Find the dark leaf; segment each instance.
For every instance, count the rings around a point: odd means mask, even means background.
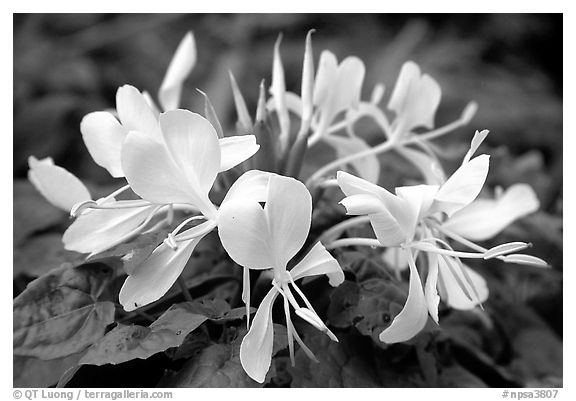
[[[33,357],[18,356],[16,355],[13,356],[13,387],[48,387],[57,383],[61,375],[69,368],[76,365],[78,361],[81,357],[83,353],[77,353],[65,357],[48,360],[44,360]]]
[[[113,322],[114,314],[114,305],[110,302],[97,302],[98,297],[112,276],[112,270],[104,265],[94,264],[75,267],[64,267],[54,270],[31,282],[24,291],[13,301],[13,315],[14,335],[13,339],[14,355],[36,357],[42,359],[52,359],[64,357],[81,351],[103,336],[106,326]]]
[[[61,234],[50,233],[44,235],[32,237],[22,245],[14,249],[14,258],[13,262],[14,278],[20,274],[24,274],[31,277],[39,277],[51,270],[59,267],[64,263],[73,263],[80,260],[82,254],[64,249]]]
[[[179,372],[166,376],[160,383],[160,387],[206,387],[210,388],[217,387],[262,387],[262,385],[251,379],[244,371],[241,365],[239,355],[241,342],[246,333],[246,329],[241,329],[235,339],[230,344],[214,344],[204,349],[202,353],[189,361]],[[274,354],[287,346],[285,327],[274,324]],[[271,369],[268,373],[265,383],[269,381],[274,374],[273,363]]]

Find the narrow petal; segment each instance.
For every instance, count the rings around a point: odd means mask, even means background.
[[[39,160],[31,155],[28,160],[29,167],[28,178],[38,191],[53,205],[69,213],[75,204],[86,201],[91,200],[91,196],[89,192],[82,182],[75,176],[63,168],[58,166],[54,165],[52,159],[48,158]]]
[[[194,186],[198,185],[197,190],[203,194],[207,194],[214,182],[220,168],[221,160],[220,145],[216,131],[209,121],[200,115],[186,110],[174,110],[160,114],[160,124],[163,136],[171,155],[187,178]]]
[[[154,206],[149,206],[147,202],[143,202],[143,207],[133,208],[111,209],[96,209],[81,215],[70,225],[63,235],[62,240],[66,249],[83,253],[98,253],[118,244],[118,242],[127,239],[126,236],[132,232],[145,221],[154,208]],[[124,201],[119,201],[114,204],[121,205]]]
[[[474,136],[471,142],[471,146],[469,150],[465,156],[463,160],[463,164],[468,163],[476,151],[485,139],[489,133],[489,131],[487,130],[483,130],[481,131],[476,131]]]
[[[332,86],[336,78],[338,65],[336,57],[331,51],[324,50],[320,56],[314,87],[314,94],[313,96],[315,105],[319,106],[323,104],[327,101]]]
[[[242,366],[248,375],[254,380],[262,384],[271,365],[273,346],[273,337],[272,306],[278,294],[276,289],[272,288],[262,301],[257,311],[249,331],[242,341],[240,349],[240,359]]]
[[[428,261],[428,272],[425,285],[425,297],[428,307],[429,314],[433,318],[436,323],[438,323],[438,308],[440,297],[439,298],[437,287],[439,270],[438,263],[438,256],[429,252],[427,255]]]
[[[510,224],[514,221],[538,210],[539,206],[539,202],[535,193],[529,185],[525,184],[515,184],[505,191],[503,195],[499,198],[494,200],[484,199],[479,199],[454,214],[442,225],[447,229],[456,233],[470,240],[485,240],[493,237],[499,233]]]
[[[247,108],[246,103],[232,72],[229,72],[230,79],[236,111],[237,112],[238,122],[246,133],[250,132],[253,128],[253,124]]]
[[[159,130],[157,118],[154,112],[140,91],[134,87],[129,85],[124,85],[117,90],[116,99],[116,106],[120,122],[127,131],[137,131],[153,137],[159,137]]]
[[[337,171],[337,178],[338,184],[345,195],[349,196],[359,194],[372,194],[380,198],[388,208],[394,205],[399,205],[403,202],[398,197],[381,187],[368,181],[343,171]]]
[[[264,209],[269,229],[271,253],[275,258],[274,268],[283,271],[288,261],[301,249],[308,235],[311,223],[312,203],[311,195],[303,183],[295,179],[278,175],[274,175],[270,177],[267,202]]]
[[[441,291],[440,295],[447,304],[454,309],[465,310],[471,309],[483,302],[488,298],[489,292],[486,282],[483,277],[465,265],[462,265],[463,269],[466,269],[466,273],[470,279],[478,296],[478,300],[475,302],[468,296],[458,281],[465,282],[466,278],[462,272],[455,270],[459,277],[459,281],[454,275],[453,270],[449,268],[444,258],[440,257],[438,265],[439,267],[439,282]]]
[[[404,207],[400,212],[396,212],[395,215],[403,230],[409,239],[413,237],[418,223],[423,217],[427,215],[433,203],[438,190],[438,186],[432,185],[416,185],[414,186],[400,187],[396,188],[396,193],[404,202]]]
[[[364,140],[358,137],[347,137],[331,135],[325,137],[326,142],[335,148],[338,158],[340,158],[369,149],[370,147]],[[377,183],[379,178],[380,170],[380,164],[377,157],[374,155],[367,155],[369,156],[354,160],[351,164],[361,178],[373,183]]]
[[[221,149],[220,172],[226,171],[234,167],[249,158],[257,152],[259,148],[259,144],[256,144],[256,137],[253,135],[242,135],[240,136],[233,136],[219,139],[220,149]]]
[[[285,98],[286,91],[284,71],[279,49],[282,38],[280,34],[274,46],[274,55],[273,64],[272,79],[270,91],[274,100],[276,112],[277,113],[280,127],[280,139],[285,145],[288,138],[290,131],[290,120]]]
[[[339,264],[320,242],[317,242],[310,251],[290,272],[293,280],[297,280],[301,278],[325,274],[329,279],[329,284],[334,287],[340,285],[344,280],[344,274]]]
[[[147,260],[141,265],[136,268],[131,275],[129,275],[120,291],[119,298],[120,302],[126,311],[131,311],[160,299],[172,286],[182,272],[194,249],[203,236],[201,236],[184,242],[181,242],[176,250],[169,247],[164,243],[157,247]]]
[[[194,67],[197,59],[195,40],[192,32],[188,32],[181,41],[170,63],[158,94],[159,101],[164,111],[173,110],[179,106],[182,87],[183,83]]]
[[[384,212],[388,212],[385,206],[381,200],[377,197],[371,194],[357,194],[356,195],[346,196],[342,201],[338,202],[343,205],[346,209],[347,215],[366,215],[379,213]]]
[[[314,82],[314,67],[312,43],[311,36],[315,31],[314,29],[308,31],[306,38],[305,52],[304,55],[302,77],[301,93],[302,101],[302,119],[308,121],[312,118],[313,106]]]
[[[263,210],[257,201],[246,201],[240,198],[236,201],[228,201],[222,204],[218,212],[218,232],[223,246],[232,259],[237,263],[242,266],[254,269],[265,269],[273,266],[274,260],[270,250],[271,246],[266,218]]]
[[[121,165],[121,147],[127,134],[126,130],[112,114],[107,112],[94,112],[86,115],[82,120],[80,126],[80,130],[87,148],[90,154],[96,163],[108,170],[111,175],[116,178],[124,176]]]
[[[408,253],[408,260],[410,268],[410,277],[408,298],[404,307],[400,313],[396,316],[390,326],[381,333],[379,338],[382,342],[389,343],[394,343],[406,341],[410,339],[420,332],[424,327],[428,318],[428,308],[417,269],[412,255]]]
[[[489,165],[489,156],[483,154],[462,165],[440,188],[436,196],[435,206],[437,210],[444,212],[451,216],[456,212],[468,205],[477,197],[481,190],[487,177]]]

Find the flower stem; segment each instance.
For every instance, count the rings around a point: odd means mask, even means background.
[[[322,242],[338,237],[341,233],[350,228],[367,223],[370,221],[368,216],[358,216],[351,218],[347,219],[333,226],[324,232],[317,238],[317,242]]]

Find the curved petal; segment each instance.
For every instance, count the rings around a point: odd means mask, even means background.
[[[218,232],[223,246],[232,259],[237,263],[242,266],[254,269],[264,269],[272,267],[274,260],[270,250],[268,227],[263,209],[257,201],[251,202],[240,199],[237,201],[230,201],[223,203],[218,212]]]
[[[240,176],[229,189],[222,203],[223,206],[226,202],[236,201],[251,202],[265,202],[268,195],[268,185],[270,177],[273,173],[257,170],[249,170]]]
[[[62,240],[66,249],[83,253],[98,253],[118,244],[118,242],[126,239],[126,236],[143,223],[155,207],[143,202],[144,206],[136,208],[114,209],[98,209],[92,210],[88,213],[81,214],[68,228],[63,235]],[[114,204],[121,205],[124,201],[119,201]]]
[[[462,263],[462,269],[466,269],[466,274],[469,278],[473,286],[478,297],[477,301],[473,301],[466,293],[462,287],[461,283],[467,282],[465,274],[457,269],[451,270],[443,258],[438,258],[439,262],[439,282],[440,294],[443,300],[451,307],[455,309],[464,310],[472,309],[481,303],[487,300],[489,292],[486,282],[483,277]],[[458,280],[455,276],[454,273],[458,274]]]
[[[281,33],[275,43],[274,50],[272,80],[270,90],[275,103],[275,107],[278,118],[280,129],[280,133],[279,137],[281,142],[285,145],[287,143],[290,130],[290,118],[286,104],[285,95],[286,92],[285,77],[284,71],[279,49],[282,37]]]
[[[427,74],[422,75],[419,67],[412,61],[404,63],[389,102],[388,108],[395,111],[405,131],[410,131],[415,128],[420,127],[425,127],[431,129],[434,127],[434,117],[441,98],[441,89],[437,82]]]
[[[264,210],[269,229],[271,253],[275,259],[274,268],[278,271],[285,271],[287,262],[301,249],[308,235],[311,223],[312,203],[311,195],[303,183],[295,179],[278,175],[271,175],[268,190],[268,198]]]
[[[39,160],[31,155],[28,160],[29,167],[28,178],[35,187],[50,203],[59,208],[69,212],[75,204],[92,199],[90,193],[81,181],[75,176],[63,168],[58,166],[54,165],[51,158]]]
[[[489,166],[489,156],[483,154],[464,164],[454,172],[440,188],[436,196],[435,205],[436,210],[442,211],[451,216],[459,210],[470,204],[477,197],[481,190],[487,177]]]
[[[413,164],[417,168],[424,178],[426,184],[433,185],[440,185],[446,181],[446,178],[439,161],[424,152],[406,147],[399,146],[395,148],[395,150]]]
[[[306,256],[292,269],[289,271],[294,281],[301,278],[325,274],[329,279],[329,284],[334,287],[340,285],[344,280],[344,274],[339,264],[336,260],[325,248],[319,241],[314,246]]]
[[[250,329],[243,339],[240,348],[240,359],[242,366],[247,374],[254,380],[260,383],[264,382],[267,373],[270,367],[273,349],[273,338],[274,334],[272,316],[272,306],[279,292],[273,287],[268,293],[262,301],[256,313]]]
[[[343,171],[337,171],[337,178],[338,184],[345,195],[349,196],[359,194],[372,194],[380,198],[387,208],[390,208],[395,206],[399,206],[402,202],[398,197],[381,187],[368,181]]]
[[[202,210],[209,201],[206,193],[200,193],[197,188],[190,183],[184,173],[172,158],[164,144],[138,132],[130,132],[127,137],[122,148],[122,168],[133,191],[146,200],[156,203],[191,203]]]
[[[425,285],[425,289],[424,291],[429,313],[436,323],[438,323],[438,308],[440,297],[439,298],[437,287],[439,270],[438,263],[438,256],[435,254],[429,253],[427,254],[428,262],[428,272]]]
[[[116,108],[118,113],[119,119],[126,131],[138,131],[145,134],[159,139],[159,131],[158,122],[155,114],[145,98],[138,89],[130,85],[124,85],[118,89],[116,96]]]
[[[383,342],[390,344],[409,340],[421,331],[424,327],[428,318],[428,308],[417,269],[412,255],[408,253],[408,260],[410,268],[410,277],[408,298],[404,307],[400,313],[396,316],[390,326],[379,335],[379,339]]]
[[[258,151],[260,146],[256,142],[256,137],[253,135],[242,135],[240,136],[232,136],[219,139],[221,154],[220,167],[219,171],[221,172],[229,170],[242,162],[248,159]]]
[[[80,126],[80,130],[87,148],[90,154],[96,163],[108,170],[111,175],[116,178],[124,176],[121,165],[121,148],[124,140],[127,134],[126,130],[112,114],[107,112],[94,112],[86,115],[82,120]]]
[[[355,195],[347,196],[338,203],[342,204],[346,209],[347,215],[366,215],[384,212],[388,212],[385,206],[381,200],[374,195],[370,194],[357,194]]]
[[[321,54],[319,59],[318,68],[316,75],[314,88],[313,101],[315,105],[319,106],[323,104],[327,101],[332,86],[336,78],[338,65],[336,57],[333,53],[325,49]]]
[[[438,190],[438,186],[432,185],[417,185],[413,186],[399,187],[395,189],[397,194],[404,202],[404,207],[401,213],[396,213],[399,223],[409,239],[413,237],[418,223],[423,217],[427,215],[433,203]]]
[[[160,299],[172,286],[183,270],[195,247],[204,236],[205,234],[190,240],[178,243],[179,247],[175,250],[169,247],[164,243],[157,247],[150,256],[142,265],[138,266],[126,280],[120,291],[119,298],[120,302],[126,311],[131,311]],[[207,222],[193,228],[198,230],[205,224],[211,224],[211,222]]]
[[[471,240],[485,240],[494,237],[515,220],[538,210],[539,206],[539,202],[533,189],[528,184],[515,184],[505,191],[503,195],[499,198],[494,200],[484,199],[479,199],[452,215],[450,219],[443,223],[443,227],[464,237]]]
[[[195,40],[192,32],[188,32],[181,41],[170,63],[158,93],[158,99],[164,111],[172,110],[178,108],[180,101],[181,91],[183,82],[188,76],[194,67],[197,59]]]
[[[358,137],[345,137],[333,135],[328,135],[323,139],[330,145],[335,148],[338,158],[340,158],[369,149],[370,147],[364,140]],[[360,177],[370,182],[374,183],[378,182],[380,171],[380,164],[377,157],[372,154],[365,157],[355,160],[350,163],[354,168]]]
[[[332,85],[331,106],[333,116],[352,107],[356,107],[360,101],[362,85],[365,74],[365,67],[363,62],[358,57],[348,56],[338,66],[336,82]]]
[[[211,188],[220,169],[221,157],[220,145],[216,131],[209,121],[200,115],[186,110],[173,110],[161,114],[159,119],[163,136],[171,155],[182,171],[184,175],[194,186],[198,185],[198,191],[207,194]]]

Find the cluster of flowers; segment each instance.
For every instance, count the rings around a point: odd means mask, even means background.
[[[530,246],[520,241],[486,249],[472,242],[492,237],[516,219],[538,209],[538,200],[529,186],[516,184],[493,199],[477,199],[488,174],[489,155],[473,156],[488,132],[476,132],[461,166],[448,178],[438,159],[439,150],[429,141],[468,123],[476,109],[475,103],[467,106],[458,121],[434,130],[434,117],[442,95],[439,85],[410,61],[404,64],[387,106],[395,117],[391,123],[379,106],[384,94],[383,86],[377,84],[368,103],[360,98],[365,69],[361,60],[350,56],[339,63],[331,51],[322,52],[315,75],[310,32],[306,38],[301,95],[286,91],[279,39],[275,47],[269,100],[262,85],[254,124],[233,75],[232,89],[238,117],[238,136],[225,136],[207,96],[205,116],[178,108],[183,84],[197,60],[193,34],[186,34],[172,59],[158,94],[161,112],[150,95],[126,84],[117,90],[115,111],[92,112],[83,118],[80,130],[93,160],[108,171],[112,177],[126,179],[127,185],[96,201],[79,179],[49,159],[29,158],[29,180],[53,204],[69,212],[76,219],[62,236],[66,249],[94,255],[142,234],[173,224],[176,211],[186,216],[142,264],[129,273],[118,297],[126,312],[159,300],[178,279],[198,242],[216,227],[222,245],[232,259],[244,268],[242,297],[247,307],[248,332],[241,343],[240,360],[249,377],[262,383],[271,363],[273,338],[272,307],[279,294],[283,299],[290,355],[294,362],[294,339],[311,359],[315,359],[294,328],[290,310],[335,341],[337,337],[327,328],[295,281],[301,278],[326,274],[332,287],[344,282],[343,269],[327,249],[362,245],[384,247],[383,258],[398,270],[409,268],[409,295],[403,309],[380,335],[382,342],[391,343],[409,340],[423,328],[429,315],[438,323],[438,306],[440,298],[453,308],[470,309],[480,305],[489,295],[484,279],[461,262],[461,258],[500,259],[507,262],[547,266],[540,258],[516,253]],[[351,216],[324,233],[303,257],[299,257],[310,230],[313,204],[310,190],[337,185],[346,196],[340,202]],[[420,170],[426,184],[396,188],[395,195],[377,185],[380,169],[377,155],[393,149]],[[298,178],[305,150],[320,140],[334,148],[337,158],[311,175],[304,184]],[[250,323],[250,269],[267,270],[272,278],[270,288]],[[213,186],[223,187],[218,175],[248,160],[249,168],[231,185],[218,206],[208,197]],[[382,131],[384,141],[371,148],[355,131],[355,123],[364,116],[372,119]],[[340,238],[349,227],[370,222],[376,238]],[[141,199],[117,200],[117,195],[130,190]],[[448,241],[454,241],[472,250],[468,252],[454,250]],[[288,271],[289,262],[299,253],[297,263]],[[297,131],[290,126],[298,118],[301,124]],[[272,115],[277,129],[268,129]],[[414,134],[416,128],[428,130],[424,133]],[[426,273],[424,287],[420,277]],[[336,179],[329,177],[338,169]],[[357,176],[344,171],[352,169]]]

